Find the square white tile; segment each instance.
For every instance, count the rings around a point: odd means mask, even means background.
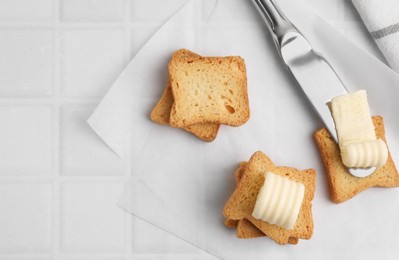
[[[49,96],[52,90],[53,82],[53,32],[49,29],[40,29],[36,28],[28,29],[19,28],[14,29],[8,28],[1,28],[0,33],[0,94],[2,98],[21,97],[42,97]]]
[[[26,255],[28,256],[20,256],[8,255],[1,258],[3,260],[53,260],[54,258],[49,257],[51,256],[37,256],[29,254]]]
[[[54,5],[55,1],[51,0],[34,0],[36,1],[28,0],[0,0],[0,22],[47,22],[52,21],[53,17],[53,13]]]
[[[91,256],[87,255],[75,256],[77,255],[71,256],[64,256],[66,255],[59,257],[58,260],[126,260],[126,258],[121,256]]]
[[[61,0],[60,5],[60,14],[62,22],[100,22],[104,23],[109,22],[120,22],[124,20],[124,16],[125,0]]]
[[[60,144],[61,152],[60,157],[61,175],[92,176],[124,175],[124,163],[112,151],[97,135],[91,128],[86,121],[93,111],[96,106],[86,105],[72,105],[63,107],[61,111],[60,130]]]
[[[162,0],[148,0],[144,1],[140,0],[131,0],[131,21],[137,23],[144,23],[142,22],[151,23],[161,24],[164,22],[180,8],[187,0],[170,0],[166,1]]]
[[[0,182],[0,198],[2,198],[0,205],[0,210],[1,214],[0,221],[0,253],[43,253],[50,252],[52,243],[51,229],[52,223],[52,187],[50,183],[27,182]]]
[[[124,30],[116,28],[114,29],[84,29],[80,30],[66,29],[61,32],[61,75],[62,93],[64,97],[99,97],[103,96],[123,69],[127,59],[127,52],[126,48]]]
[[[47,176],[53,174],[53,128],[52,123],[53,117],[51,107],[42,105],[13,105],[0,105],[0,142],[1,146],[0,151],[0,176]]]
[[[125,252],[126,244],[126,213],[118,207],[116,204],[123,186],[121,182],[97,182],[90,181],[86,182],[66,182],[62,184],[60,191],[60,217],[61,215],[60,224],[60,252],[65,253],[120,253]]]

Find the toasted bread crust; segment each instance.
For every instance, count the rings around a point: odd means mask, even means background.
[[[236,56],[222,57],[203,57],[186,49],[180,49],[173,53],[168,67],[169,71],[169,80],[162,96],[151,112],[150,119],[156,123],[184,129],[205,141],[211,142],[215,139],[220,128],[220,124],[224,124],[232,126],[238,126],[244,124],[249,118],[249,104],[247,90],[247,80],[245,64],[244,60],[240,57]]]
[[[273,163],[266,155],[261,152],[256,152],[251,158],[245,170],[237,187],[225,205],[223,214],[226,218],[234,220],[248,220],[254,226],[267,236],[271,238],[280,244],[294,244],[298,243],[298,238],[305,239],[310,239],[313,233],[313,227],[312,206],[311,201],[313,201],[316,184],[316,173],[314,169],[309,169],[301,171],[294,168],[286,167],[276,167]],[[293,230],[285,229],[276,225],[272,225],[264,221],[258,220],[252,217],[252,212],[256,201],[257,195],[264,182],[264,171],[270,171],[276,174],[289,177],[291,179],[304,184],[305,188],[305,193],[299,215]],[[241,225],[239,221],[237,228]]]
[[[239,220],[234,220],[226,218],[224,223],[226,227],[232,228],[236,228],[236,236],[241,239],[248,239],[261,237],[265,237],[266,235],[249,221],[245,219]],[[237,186],[239,183],[244,173],[248,163],[246,162],[241,162],[236,170],[234,174],[236,183]],[[298,244],[298,238],[292,237],[290,237],[288,241],[289,244]]]
[[[170,119],[171,110],[174,103],[174,99],[171,87],[169,81],[160,99],[154,107],[151,113],[150,117],[153,122],[163,125],[169,125]],[[205,141],[209,142],[213,141],[216,137],[220,128],[220,124],[210,123],[203,123],[199,124],[196,124],[183,127],[181,128],[191,133],[201,139]],[[188,50],[184,49],[174,53],[174,57],[200,57],[200,56]]]
[[[371,187],[399,187],[399,175],[390,153],[388,149],[388,158],[385,165],[377,168],[375,172],[368,176],[363,178],[359,178],[351,175],[343,164],[341,158],[339,147],[326,129],[322,128],[314,133],[314,139],[320,152],[321,157],[327,174],[331,200],[336,203],[341,203],[350,199],[365,190]],[[374,116],[372,118],[376,133],[377,138],[381,138],[386,143],[384,124],[382,116]]]
[[[175,127],[181,127],[194,124],[209,122],[234,126],[238,126],[244,124],[249,118],[249,106],[247,90],[247,80],[245,64],[244,60],[240,57],[236,56],[222,57],[196,57],[178,54],[186,50],[178,50],[172,57],[169,64],[169,77],[175,102],[172,107],[170,119],[170,124]]]

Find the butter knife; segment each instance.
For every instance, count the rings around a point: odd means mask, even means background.
[[[274,0],[253,0],[255,5],[266,24],[268,29],[271,34],[278,52],[283,61],[303,92],[307,97],[312,106],[324,123],[327,129],[336,142],[338,143],[334,122],[327,104],[334,97],[348,93],[344,85],[332,67],[328,62],[321,54],[316,52],[302,34],[284,15]],[[366,177],[374,172],[375,166],[368,168],[348,168],[348,172],[357,177]]]

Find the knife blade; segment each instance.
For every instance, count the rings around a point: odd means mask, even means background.
[[[335,129],[335,125],[329,109],[328,104],[332,98],[349,93],[332,67],[328,62],[321,54],[316,52],[302,34],[284,15],[274,0],[253,0],[256,6],[273,38],[275,44],[282,60],[292,75],[295,79],[312,106],[324,123],[327,129],[337,144],[338,140]],[[357,177],[366,177],[374,172],[375,166],[368,168],[348,168],[348,172]]]

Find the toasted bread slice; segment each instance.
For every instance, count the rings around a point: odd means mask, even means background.
[[[170,115],[174,100],[171,88],[169,81],[161,98],[155,106],[152,111],[150,117],[153,122],[164,125],[169,125]],[[198,124],[182,127],[185,130],[193,134],[201,139],[205,141],[211,142],[216,138],[218,131],[220,127],[220,124],[208,123],[204,123],[202,124]],[[198,57],[200,56],[188,50],[183,49],[175,53],[175,58],[180,57],[180,58],[187,57]]]
[[[246,219],[240,219],[242,220],[238,220],[236,234],[237,237],[243,239],[247,239],[261,237],[267,236],[266,235],[250,222]]]
[[[224,225],[229,228],[237,228],[239,220],[234,220],[227,218],[226,218],[224,222]]]
[[[236,185],[238,186],[239,183],[247,167],[248,163],[249,162],[244,161],[242,162],[240,162],[238,167],[234,173],[235,181]]]
[[[321,157],[327,174],[330,192],[330,196],[333,202],[340,203],[348,200],[363,191],[371,187],[377,186],[380,187],[399,187],[399,175],[390,153],[388,149],[388,158],[386,164],[383,166],[376,168],[375,172],[368,176],[363,178],[356,177],[351,175],[343,164],[341,158],[339,147],[326,129],[323,128],[315,132],[314,139],[320,152]],[[383,118],[379,116],[372,117],[376,133],[377,138],[380,138],[386,142]]]
[[[170,116],[170,112],[174,101],[169,82],[168,82],[167,86],[166,86],[162,96],[154,107],[152,111],[151,110],[150,119],[154,122],[163,125],[169,125]]]
[[[244,219],[236,221],[237,224],[236,229],[236,236],[241,239],[248,239],[261,237],[265,237],[266,235],[259,229],[249,221],[248,220],[244,218]],[[292,245],[298,244],[298,240],[300,240],[296,237],[289,237],[288,242],[288,244],[294,244]],[[235,220],[231,220],[229,221],[233,221]]]
[[[235,56],[223,57],[194,57],[186,54],[188,50],[178,50],[172,57],[169,63],[169,77],[175,102],[172,107],[170,118],[170,125],[176,127],[181,127],[201,123],[207,123],[211,122],[219,124],[224,124],[232,126],[238,126],[244,124],[249,118],[249,107],[247,91],[247,81],[245,64],[243,59]]]
[[[296,243],[298,238],[305,239],[310,239],[313,233],[312,201],[314,197],[316,182],[316,173],[314,169],[308,169],[303,171],[288,167],[276,167],[270,159],[266,155],[261,152],[256,152],[251,158],[238,186],[230,198],[226,203],[224,209],[224,217],[234,220],[241,220],[246,219],[267,236],[271,238],[279,244]],[[305,192],[298,218],[295,224],[294,229],[290,230],[274,225],[267,223],[269,222],[259,220],[252,217],[252,212],[260,189],[263,185],[264,181],[264,172],[269,171],[287,177],[295,181],[303,183],[305,187]]]
[[[163,95],[153,109],[150,116],[151,120],[156,123],[164,125],[169,125],[170,113],[174,101],[171,89],[169,83],[165,89]],[[183,127],[181,128],[193,134],[199,138],[205,141],[209,142],[213,141],[216,137],[220,128],[220,124],[210,123],[203,123],[201,124],[197,124]]]
[[[239,165],[234,173],[235,183],[237,188],[242,176],[245,171],[247,164],[247,163],[245,160],[244,162],[240,162]],[[239,220],[234,220],[227,218],[226,218],[224,223],[226,227],[233,228],[237,228]]]
[[[252,223],[245,219],[239,220],[226,219],[224,224],[228,227],[232,228],[236,228],[236,236],[239,238],[244,239],[248,239],[262,237],[266,236],[264,233],[257,228]],[[244,173],[247,166],[247,162],[241,162],[238,167],[234,174],[237,187]],[[289,244],[297,244],[298,242],[298,238],[292,237],[290,237],[288,241]]]

